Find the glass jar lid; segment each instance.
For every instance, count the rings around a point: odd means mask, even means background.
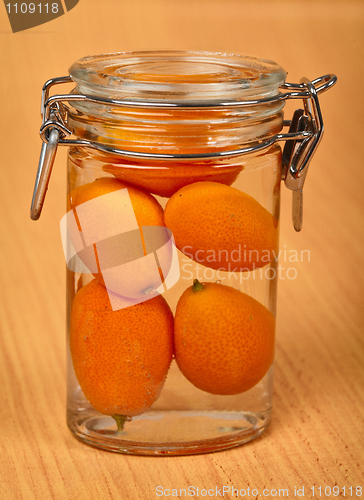
[[[178,102],[182,100],[187,101],[236,101],[257,97],[262,98],[277,94],[279,87],[285,80],[286,72],[278,65],[272,61],[251,57],[218,53],[174,51],[144,51],[107,54],[82,58],[71,66],[69,74],[76,83],[78,91],[83,94],[118,99]]]

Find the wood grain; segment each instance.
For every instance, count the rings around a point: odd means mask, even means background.
[[[360,1],[308,1],[304,2],[219,0],[136,0],[132,2],[81,0],[72,11],[48,24],[12,35],[4,10],[1,16],[1,142],[2,146],[0,279],[1,289],[0,316],[1,325],[0,374],[1,399],[0,466],[0,499],[156,499],[156,487],[185,489],[191,486],[208,489],[227,486],[239,489],[287,488],[292,498],[295,488],[305,487],[305,497],[312,497],[311,486],[346,486],[346,498],[350,498],[348,487],[360,485],[364,486],[363,318],[364,244],[362,187],[364,182],[362,125],[363,91],[364,4]],[[30,222],[29,209],[40,145],[38,134],[40,90],[47,78],[65,75],[70,64],[81,56],[106,52],[155,48],[174,48],[243,53],[274,59],[289,71],[289,82],[335,71],[339,79],[337,86],[321,98],[326,134],[310,168],[305,187],[303,232],[295,233],[290,219],[291,193],[283,189],[281,249],[309,250],[310,261],[280,263],[296,269],[297,279],[283,279],[279,282],[277,347],[275,369],[273,423],[260,439],[226,452],[190,457],[146,458],[111,454],[83,445],[71,436],[65,425],[64,265],[58,225],[65,208],[65,150],[59,151],[44,211],[39,223]],[[287,106],[287,117],[293,110]]]

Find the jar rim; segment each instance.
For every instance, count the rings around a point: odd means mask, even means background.
[[[217,103],[275,96],[286,79],[286,71],[273,61],[247,56],[221,53],[173,50],[122,52],[85,57],[75,62],[68,71],[77,86],[77,92],[88,95],[95,95],[111,99],[127,99],[131,101],[177,102],[196,101]]]

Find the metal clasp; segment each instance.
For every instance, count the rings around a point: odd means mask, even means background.
[[[31,220],[38,220],[41,214],[42,209],[51,173],[53,166],[58,145],[59,135],[59,131],[54,128],[50,130],[48,143],[43,143],[42,145],[36,178],[32,200],[31,207]]]
[[[287,140],[284,149],[282,157],[282,178],[285,182],[286,187],[292,191],[292,217],[294,228],[297,232],[302,229],[303,214],[303,186],[307,173],[309,163],[322,138],[324,128],[323,121],[316,89],[314,84],[304,77],[300,83],[305,85],[310,95],[309,99],[304,99],[304,109],[299,109],[295,111],[293,118],[290,124],[289,133],[310,132],[309,136],[303,139],[299,139]]]
[[[40,131],[40,135],[43,141],[40,155],[31,205],[30,216],[32,220],[38,220],[41,214],[45,198],[60,138],[70,135],[71,131],[65,126],[65,119],[66,113],[59,103],[54,103],[49,109],[49,118],[46,120],[46,103],[48,99],[51,86],[72,81],[70,77],[62,77],[47,81],[43,87],[42,91],[41,114],[43,119],[43,123]]]

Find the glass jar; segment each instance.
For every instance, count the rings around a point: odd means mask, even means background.
[[[54,150],[42,153],[48,167],[53,161],[57,143],[69,144],[67,212],[60,224],[67,265],[67,325],[68,381],[67,424],[75,436],[86,443],[111,451],[150,455],[203,453],[233,447],[259,436],[271,421],[282,153],[277,141],[282,137],[284,99],[279,91],[285,84],[285,71],[274,62],[252,58],[208,53],[163,51],[113,54],[83,58],[70,68],[70,76],[52,83],[75,82],[76,86],[68,96],[49,97],[45,86],[43,140],[52,149],[52,132],[57,131]],[[292,160],[299,139],[304,145],[314,134],[306,126],[292,130],[286,154]],[[45,184],[39,174],[35,188]],[[64,139],[72,132],[76,140]]]

